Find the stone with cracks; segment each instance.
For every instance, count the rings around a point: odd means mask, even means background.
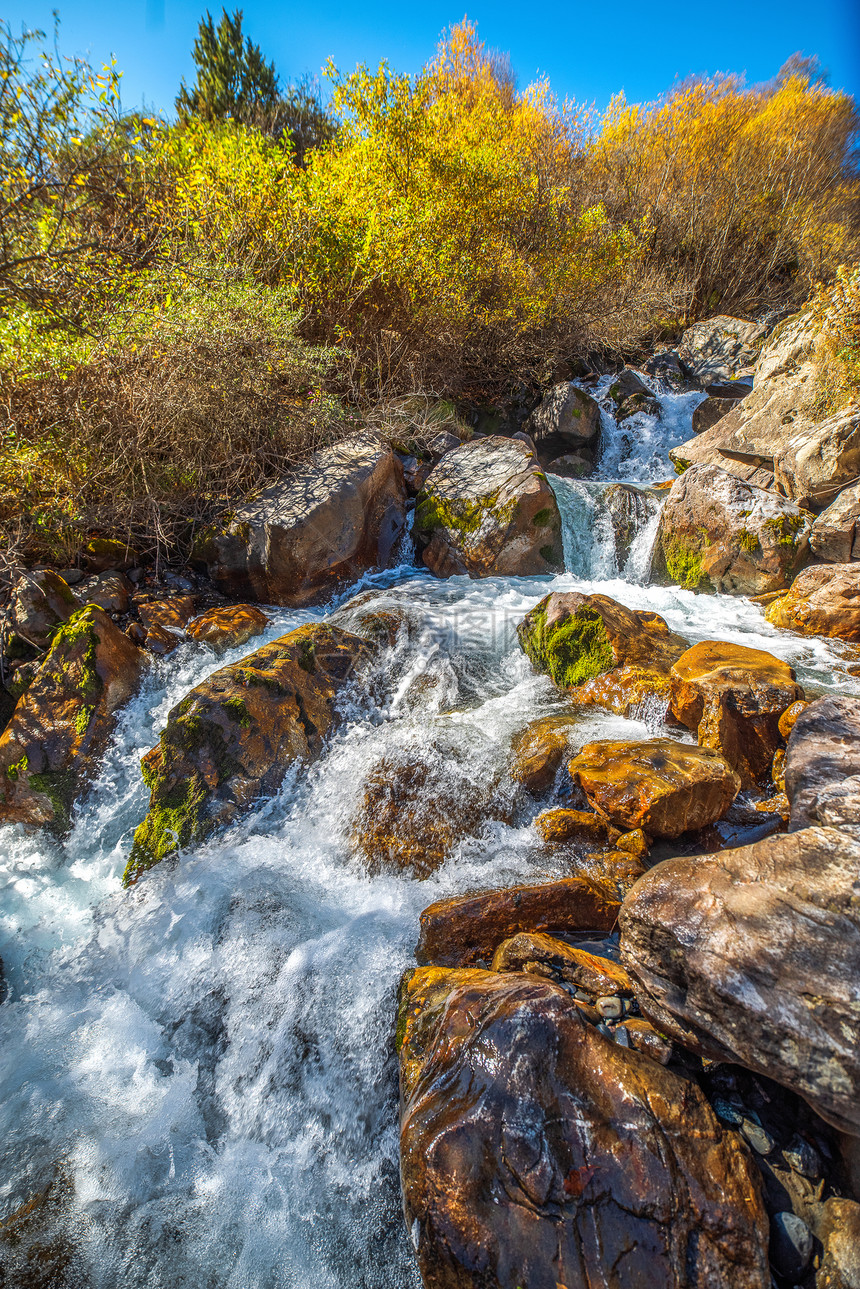
[[[822,635],[860,643],[860,564],[840,564],[816,565],[804,570],[795,578],[786,594],[776,599],[767,607],[765,617],[773,625],[805,635]]]

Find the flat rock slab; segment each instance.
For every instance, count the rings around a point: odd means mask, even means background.
[[[696,1084],[642,1054],[614,1043],[589,1024],[561,986],[522,975],[424,968],[407,975],[401,987],[398,1023],[401,1099],[401,1168],[405,1215],[425,1285],[448,1289],[671,1289],[768,1289],[767,1225],[754,1163],[740,1138],[722,1127]]]
[[[589,934],[608,934],[615,926],[620,905],[617,895],[604,884],[580,876],[553,882],[518,886],[443,899],[427,907],[421,914],[419,943],[416,949],[416,960],[422,964],[434,964],[452,967],[469,966],[479,961],[489,964],[497,947],[515,934],[525,931],[545,932],[552,935]]]
[[[821,1117],[841,1131],[860,1134],[860,843],[835,829],[811,827],[720,854],[663,861],[638,881],[624,905],[620,916],[622,960],[632,979],[642,1011],[659,1030],[709,1059],[738,1063],[774,1079],[805,1098]]]
[[[733,801],[740,787],[740,779],[721,755],[713,750],[664,738],[637,742],[602,740],[587,744],[569,764],[570,776],[583,790],[591,807],[623,832],[641,828],[648,837],[675,838],[685,831],[701,829],[721,818]]]

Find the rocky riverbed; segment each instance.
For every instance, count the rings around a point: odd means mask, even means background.
[[[75,570],[32,571],[13,589],[4,633],[5,729],[0,739],[0,953],[3,957],[0,1258],[9,1286],[391,1287],[763,1286],[860,1287],[860,917],[860,654],[856,653],[852,412],[817,458],[761,429],[771,393],[783,412],[808,375],[803,318],[776,330],[718,319],[643,366],[551,389],[522,430],[463,443],[444,434],[412,456],[364,433],[325,454],[200,540],[191,569],[150,570],[129,551],[96,541]]]

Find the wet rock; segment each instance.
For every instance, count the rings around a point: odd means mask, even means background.
[[[684,831],[701,829],[721,818],[733,801],[740,786],[739,778],[719,753],[666,738],[638,742],[603,740],[587,744],[569,766],[571,777],[583,790],[590,806],[616,827],[628,831],[639,828],[649,837],[677,838]]]
[[[571,593],[551,593],[529,612],[516,629],[521,646],[537,670],[548,674],[561,689],[575,690],[577,703],[602,705],[625,715],[645,698],[655,695],[668,698],[670,666],[687,648],[687,641],[669,630],[663,618],[652,612],[631,610],[606,596]]]
[[[619,1027],[624,1030],[630,1046],[664,1066],[669,1064],[674,1055],[674,1046],[647,1021],[639,1017],[625,1018]]]
[[[726,381],[746,373],[754,366],[768,329],[765,325],[723,315],[695,323],[684,332],[679,350],[679,357],[685,373],[704,387],[717,381]]]
[[[814,517],[785,499],[748,484],[712,464],[688,468],[673,485],[663,509],[653,557],[652,577],[692,589],[749,595],[758,595],[787,587],[795,573],[810,560],[809,539]]]
[[[115,570],[124,572],[134,567],[139,561],[139,555],[127,542],[106,538],[93,538],[84,546],[82,557],[87,571],[95,574]]]
[[[782,715],[803,696],[803,690],[796,682],[794,669],[769,653],[739,645],[707,641],[693,646],[673,665],[670,704],[671,715],[697,734],[699,745],[719,750],[740,777],[742,786],[748,787],[767,778],[776,751],[783,739],[778,725]]]
[[[622,901],[643,874],[644,870],[638,858],[626,851],[609,848],[600,849],[581,856],[577,854],[571,857],[571,871],[589,879]]]
[[[138,827],[124,878],[126,886],[174,851],[205,839],[216,828],[231,821],[261,796],[277,791],[290,764],[313,759],[340,718],[335,701],[354,674],[372,656],[369,646],[357,637],[323,624],[302,626],[239,661],[213,673],[171,710],[159,743],[142,761],[143,776],[151,793],[148,815]]]
[[[846,828],[860,836],[860,786],[857,778],[860,774],[860,698],[848,696],[825,696],[810,704],[799,714],[789,738],[785,762],[785,790],[791,806],[791,831],[819,824]]]
[[[561,520],[556,500],[529,442],[492,437],[471,442],[446,455],[430,476],[416,503],[414,534],[425,565],[438,577],[465,573],[473,577],[504,575],[532,575],[560,571],[563,566]]]
[[[766,619],[774,625],[805,635],[823,635],[853,642],[860,642],[860,567],[856,564],[815,565],[805,569],[795,578],[786,594],[773,602],[765,611]]]
[[[816,558],[826,562],[840,564],[860,560],[860,484],[855,484],[842,490],[836,498],[815,520],[810,539],[810,545]]]
[[[663,861],[644,876],[626,901],[620,915],[622,960],[631,976],[643,1014],[663,1033],[710,1060],[734,1062],[766,1075],[801,1095],[824,1120],[841,1130],[860,1135],[860,980],[855,966],[860,958],[860,911],[857,899],[860,844],[836,829],[808,828],[714,855]]]
[[[92,777],[113,731],[117,711],[135,692],[144,661],[143,655],[98,607],[89,607],[74,614],[59,630],[36,676],[18,702],[10,722],[0,739],[0,820],[50,826],[61,832],[69,828],[71,808]]]
[[[551,882],[476,893],[444,899],[428,906],[421,914],[419,943],[415,951],[418,963],[454,967],[469,966],[481,960],[490,963],[498,945],[520,932],[543,932],[555,936],[582,935],[588,933],[607,934],[612,930],[618,915],[619,903],[617,897],[598,884],[581,876]]]
[[[73,1184],[67,1175],[57,1170],[57,1176],[43,1189],[33,1194],[0,1223],[0,1283],[7,1289],[74,1289],[86,1283],[86,1274],[78,1255],[77,1242],[73,1235],[69,1209],[73,1196]]]
[[[810,1264],[813,1252],[813,1236],[806,1223],[792,1212],[785,1212],[776,1213],[771,1222],[770,1247],[770,1262],[778,1274],[792,1281],[802,1278]]]
[[[787,740],[795,726],[798,719],[801,714],[809,705],[807,701],[800,700],[793,703],[783,713],[780,717],[778,724],[778,730],[781,737]]]
[[[146,595],[135,595],[134,604],[141,622],[148,631],[156,627],[176,632],[182,632],[195,613],[196,599],[191,595],[173,596],[167,599],[150,598]]]
[[[641,827],[615,837],[614,845],[617,850],[628,853],[638,860],[643,861],[648,857],[649,850],[648,841]]]
[[[636,538],[651,518],[656,508],[655,494],[633,486],[621,483],[609,485],[602,496],[612,521],[615,544],[616,561],[619,569],[624,567]]]
[[[567,453],[552,459],[546,467],[548,473],[566,478],[577,478],[586,477],[592,474],[595,462],[593,452],[584,449],[578,452]]]
[[[688,386],[687,378],[682,369],[678,351],[667,349],[657,352],[647,359],[642,369],[645,374],[653,377],[663,386],[678,391],[682,390]]]
[[[613,381],[608,392],[614,406],[614,417],[618,423],[639,412],[659,416],[660,412],[660,405],[653,393],[643,381],[637,372],[630,368],[624,368]]]
[[[83,604],[94,604],[107,612],[123,614],[128,611],[133,589],[132,583],[122,572],[114,571],[92,576],[82,580],[77,589],[77,595]]]
[[[340,584],[353,579],[371,567],[386,567],[404,526],[406,493],[401,464],[396,454],[375,433],[360,432],[314,454],[309,463],[240,508],[226,530],[203,533],[195,546],[195,560],[206,564],[210,578],[229,596],[274,604],[298,606],[324,599]]]
[[[410,973],[401,986],[398,1026],[401,1099],[401,1170],[406,1218],[425,1285],[590,1289],[597,1284],[625,1289],[654,1284],[687,1289],[767,1289],[767,1224],[754,1167],[743,1145],[720,1125],[695,1083],[602,1036],[559,985],[523,976],[429,968]]]
[[[552,784],[569,747],[570,738],[575,728],[575,721],[570,715],[553,715],[536,719],[514,737],[511,744],[511,778],[536,795],[546,791]]]
[[[852,1199],[832,1196],[823,1203],[821,1214],[815,1228],[815,1234],[823,1247],[820,1268],[816,1274],[816,1289],[860,1289],[860,1205]]]
[[[48,569],[30,570],[19,578],[12,592],[10,607],[10,619],[12,631],[28,645],[43,649],[48,645],[57,627],[68,620],[81,606],[81,602],[59,575]]]
[[[220,654],[231,648],[243,645],[266,630],[270,619],[254,605],[238,604],[212,609],[189,622],[185,630],[186,637],[194,641],[207,645]]]
[[[693,434],[698,435],[709,429],[735,408],[737,399],[729,398],[722,398],[709,396],[693,411],[692,426]]]
[[[633,998],[632,984],[626,971],[619,963],[586,951],[550,935],[526,931],[502,942],[493,955],[491,969],[497,972],[523,971],[570,984],[594,998],[609,994],[620,997]]]
[[[608,827],[605,819],[595,814],[572,809],[557,808],[545,811],[535,819],[535,827],[547,845],[556,845],[572,841],[584,841],[597,842],[607,839]]]
[[[571,382],[561,382],[551,389],[525,423],[525,431],[539,443],[542,438],[556,437],[572,447],[596,444],[600,429],[600,408],[596,401],[587,393]]]

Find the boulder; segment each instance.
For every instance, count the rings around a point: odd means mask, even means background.
[[[546,468],[548,473],[565,478],[579,478],[586,477],[592,474],[594,469],[594,453],[588,449],[583,449],[577,452],[563,454],[550,460]]]
[[[703,387],[718,381],[726,381],[748,372],[754,365],[768,330],[767,326],[759,323],[721,315],[696,323],[684,331],[679,349],[680,362],[685,373]]]
[[[632,982],[621,964],[545,934],[525,931],[505,941],[496,949],[490,968],[496,972],[522,972],[539,975],[572,985],[595,998],[606,996],[633,997]]]
[[[559,845],[574,841],[594,843],[606,841],[609,831],[605,818],[595,813],[566,808],[553,808],[538,815],[535,820],[535,827],[547,845]]]
[[[616,567],[623,569],[635,540],[654,515],[662,500],[655,491],[623,483],[614,483],[605,489],[602,499],[609,513],[612,523],[615,541]]]
[[[710,396],[697,406],[693,413],[692,424],[693,435],[699,435],[711,428],[736,407],[737,399]]]
[[[722,1127],[695,1081],[612,1041],[590,1024],[561,985],[523,975],[427,968],[408,973],[401,985],[397,1026],[401,1101],[401,1169],[405,1217],[425,1285],[461,1289],[583,1289],[663,1286],[681,1289],[768,1289],[767,1224],[754,1163],[738,1136]]]
[[[860,561],[860,483],[842,490],[835,499],[815,520],[810,539],[810,544],[816,559],[837,564]]]
[[[406,494],[402,466],[395,452],[375,434],[366,430],[313,454],[308,463],[236,511],[233,519],[223,531],[207,530],[195,544],[194,561],[206,564],[210,578],[229,596],[297,607],[327,598],[342,582],[353,580],[369,568],[386,566],[404,526]]]
[[[553,386],[527,420],[524,429],[537,441],[552,437],[564,442],[566,446],[573,448],[589,445],[596,446],[600,428],[600,409],[598,403],[588,394],[572,382],[562,382]]]
[[[810,310],[804,310],[785,319],[776,326],[763,344],[754,371],[755,384],[759,386],[773,377],[797,371],[812,352],[818,331],[814,313]]]
[[[10,606],[10,623],[13,633],[18,636],[28,645],[42,650],[48,645],[57,627],[68,620],[81,606],[81,602],[62,578],[56,573],[48,569],[39,569],[26,572],[17,581],[12,592]]]
[[[624,368],[613,380],[607,392],[614,406],[614,417],[618,424],[632,415],[641,412],[651,415],[660,416],[660,405],[652,390],[646,385],[637,372],[630,368]]]
[[[580,876],[550,882],[475,893],[443,899],[425,908],[420,917],[420,936],[415,958],[419,963],[455,967],[470,966],[483,960],[488,965],[500,943],[521,932],[545,932],[551,935],[607,934],[614,928],[620,905],[616,895],[597,883]]]
[[[195,618],[186,625],[185,632],[187,638],[210,647],[219,654],[246,643],[266,630],[270,619],[254,605],[237,604],[214,608]]]
[[[624,904],[621,916],[621,958],[632,978],[642,1011],[658,1029],[708,1059],[737,1063],[768,1076],[804,1097],[819,1115],[839,1130],[860,1136],[860,905],[857,898],[860,844],[836,829],[811,827],[716,855],[666,860],[642,877]]]
[[[555,496],[529,442],[490,436],[467,444],[446,455],[432,472],[416,503],[414,535],[425,565],[438,577],[467,573],[471,578],[501,575],[533,575],[560,571],[563,567],[561,518]]]
[[[769,776],[775,752],[782,742],[779,723],[783,713],[803,697],[804,690],[797,684],[794,669],[768,652],[728,643],[707,641],[695,645],[678,659],[672,668],[670,710],[674,717],[697,734],[699,745],[719,751],[740,777],[742,786],[749,787]]]
[[[90,606],[74,614],[56,633],[50,649],[31,684],[16,705],[11,721],[0,738],[0,821],[47,825],[62,833],[70,824],[72,807],[93,776],[115,726],[116,713],[135,691],[144,661],[143,655],[97,606]]]
[[[137,828],[123,883],[129,885],[171,853],[204,839],[217,828],[231,821],[261,797],[277,791],[290,764],[315,758],[340,718],[336,701],[354,672],[372,656],[369,646],[357,637],[324,624],[312,624],[290,632],[234,664],[214,672],[171,710],[159,743],[142,761],[143,776],[151,794],[148,815]]]
[[[120,570],[93,575],[82,580],[77,586],[76,593],[82,604],[93,604],[108,612],[123,614],[128,611],[133,591],[132,583]]]
[[[642,368],[643,372],[656,380],[661,386],[677,391],[685,389],[688,382],[681,365],[680,358],[676,350],[666,349],[657,352],[647,359]]]
[[[516,629],[521,646],[537,670],[549,675],[559,688],[575,691],[577,703],[602,705],[626,715],[645,699],[655,695],[668,698],[670,667],[688,646],[688,642],[669,630],[664,620],[656,613],[629,609],[606,596],[573,592],[549,594],[530,611]]]
[[[568,714],[557,714],[538,718],[513,737],[511,745],[512,760],[510,777],[534,794],[539,794],[550,788],[561,765],[569,746],[570,738],[575,727],[575,718]]]
[[[790,734],[785,761],[785,790],[791,807],[790,830],[794,831],[820,824],[844,828],[860,837],[860,698],[848,696],[825,696],[811,703],[799,715]]]
[[[806,635],[822,635],[853,642],[860,642],[860,564],[840,564],[817,565],[804,570],[795,578],[786,594],[774,600],[766,609],[765,616],[770,624]]]
[[[809,538],[814,518],[789,501],[751,485],[712,465],[690,467],[673,485],[663,509],[652,559],[652,576],[658,580],[673,582],[688,589],[748,595],[758,595],[787,588],[794,574],[810,561]]]
[[[720,819],[732,803],[740,787],[740,780],[725,759],[715,751],[665,738],[638,742],[602,740],[587,744],[569,764],[571,777],[583,790],[590,806],[614,826],[625,832],[640,828],[650,838],[676,838],[686,831],[698,830]]]

